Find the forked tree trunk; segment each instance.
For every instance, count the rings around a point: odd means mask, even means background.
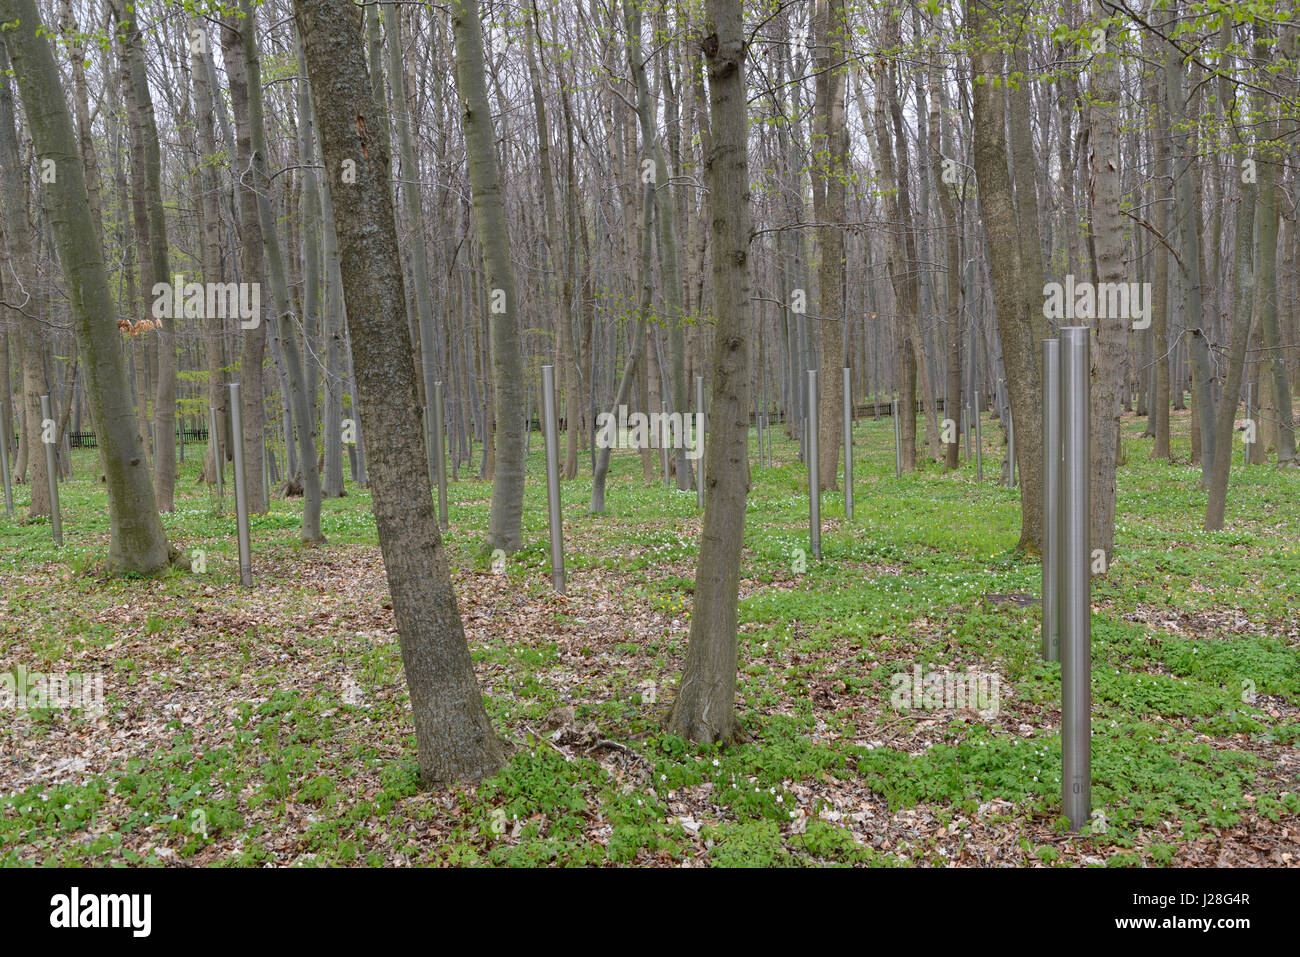
[[[142,251],[140,258],[141,290],[151,307],[156,298],[155,286],[170,285],[169,249],[162,193],[160,148],[156,120],[147,78],[142,35],[135,17],[135,8],[126,5],[125,0],[113,0],[114,15],[118,22],[119,47],[128,81],[127,90],[128,119],[132,130],[132,188],[136,198],[136,218],[137,242]],[[154,476],[158,507],[164,511],[173,510],[176,473],[176,384],[177,378],[176,319],[169,310],[163,310],[160,327],[152,332],[157,350],[157,377],[154,400]]]
[[[19,305],[17,337],[21,376],[22,430],[14,476],[20,482],[30,468],[30,495],[27,520],[50,514],[48,471],[41,441],[42,421],[39,398],[45,391],[42,357],[44,330],[41,322],[44,305],[32,257],[25,190],[21,186],[28,178],[20,162],[13,95],[7,72],[9,65],[4,51],[0,48],[0,176],[8,186],[0,190],[0,211],[3,215],[8,256],[13,273],[9,278],[10,301]]]

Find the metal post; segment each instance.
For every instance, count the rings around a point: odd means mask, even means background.
[[[443,383],[435,380],[432,414],[433,420],[435,472],[438,494],[439,525],[446,530],[448,524],[447,477],[446,469],[445,426]]]
[[[1090,817],[1090,664],[1090,492],[1089,327],[1070,326],[1060,329],[1060,437],[1063,452],[1060,491],[1060,590],[1062,694],[1063,806],[1073,830],[1078,831]]]
[[[696,401],[699,429],[696,439],[696,450],[698,454],[696,461],[697,506],[703,510],[705,503],[705,494],[704,490],[705,470],[704,442],[706,428],[704,390],[704,376],[697,376],[695,380],[696,392]],[[689,428],[689,423],[683,423],[684,431]]]
[[[901,477],[902,473],[901,445],[899,415],[899,403],[898,399],[893,399],[891,405],[891,414],[893,419],[896,457],[896,477]]]
[[[969,406],[967,405],[962,407],[960,415],[961,417],[961,431],[964,437],[966,461],[969,462],[971,455],[971,441],[969,415]]]
[[[810,502],[810,537],[813,556],[820,561],[821,555],[820,522],[820,489],[818,436],[817,370],[807,370],[808,415],[807,422],[808,452],[807,459]]]
[[[1251,411],[1253,395],[1253,383],[1248,382],[1246,385],[1246,395],[1245,414],[1246,424],[1245,439],[1243,443],[1244,449],[1244,455],[1243,468],[1249,467],[1252,448],[1252,443],[1250,439],[1251,417]]]
[[[49,441],[44,441],[49,491],[52,537],[55,543],[61,546],[63,542],[58,492],[57,460],[55,446],[58,437],[53,435]],[[40,405],[42,420],[42,438],[44,439],[44,421],[52,421],[50,400],[48,395],[40,396]]]
[[[229,385],[231,403],[232,445],[233,450],[237,528],[239,548],[240,579],[243,586],[252,588],[251,552],[246,483],[244,471],[242,433],[242,417],[239,392],[240,384],[236,382]]]
[[[216,486],[220,506],[223,495],[224,460],[219,440],[219,433],[217,425],[216,411],[214,407],[209,407],[209,427],[214,457],[214,465],[216,472]]]
[[[852,417],[851,369],[847,367],[842,369],[843,383],[843,436],[844,456],[845,508],[847,520],[852,521],[854,512]]]
[[[3,469],[3,481],[6,512],[8,517],[12,519],[14,514],[13,507],[9,453],[11,448],[10,437],[10,410],[8,402],[0,401],[0,465]]]
[[[552,580],[555,591],[565,593],[565,575],[557,440],[556,435],[556,423],[554,369],[553,365],[544,365],[542,369],[543,387],[543,408],[550,539]]]
[[[1060,425],[1060,346],[1058,338],[1042,341],[1043,375],[1042,397],[1043,471],[1042,511],[1043,515],[1042,598],[1041,654],[1044,661],[1060,661],[1060,640],[1059,569],[1060,547],[1058,517],[1060,505],[1060,480],[1061,458]]]

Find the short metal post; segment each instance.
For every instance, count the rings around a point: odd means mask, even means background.
[[[1044,661],[1060,661],[1059,559],[1060,555],[1059,526],[1061,446],[1060,437],[1060,343],[1056,338],[1042,341],[1043,373],[1042,397],[1043,473],[1042,512],[1043,518],[1041,655]]]
[[[1064,810],[1074,831],[1080,830],[1090,817],[1090,666],[1090,490],[1089,327],[1070,326],[1060,329],[1060,412],[1062,455],[1060,494],[1060,550],[1062,709],[1062,785]]]
[[[229,385],[231,406],[232,444],[235,486],[236,513],[239,550],[240,582],[245,587],[253,587],[247,494],[242,439],[242,416],[239,391],[241,385],[236,382]]]
[[[50,440],[45,440],[45,422],[53,422],[49,395],[42,395],[40,399],[42,422],[42,437],[45,448],[50,505],[52,536],[55,543],[61,546],[63,542],[58,490],[57,460],[55,446],[57,435],[51,435]]]
[[[435,472],[438,492],[439,527],[446,529],[448,525],[447,473],[446,468],[445,427],[443,383],[437,380],[434,384],[434,398],[432,410],[434,442]]]
[[[807,420],[808,452],[807,460],[810,501],[810,537],[813,556],[820,561],[821,555],[820,524],[820,489],[818,436],[817,370],[807,370],[808,416]]]
[[[565,593],[565,575],[557,440],[554,377],[554,366],[545,364],[542,368],[543,388],[543,408],[550,539],[552,581],[556,592]]]
[[[852,414],[851,369],[847,367],[842,369],[843,385],[843,430],[845,501],[846,520],[852,521],[854,516],[854,494],[852,429],[853,425]]]

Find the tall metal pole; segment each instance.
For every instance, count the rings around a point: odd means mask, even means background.
[[[57,545],[63,545],[58,487],[57,461],[55,447],[57,436],[51,436],[50,441],[44,441],[50,504],[52,538]],[[52,420],[50,401],[48,394],[39,397],[42,420],[42,437],[44,440],[44,422]]]
[[[893,420],[896,458],[896,477],[901,477],[902,473],[901,446],[899,415],[899,400],[895,398],[892,402],[892,408],[891,412]]]
[[[966,458],[968,463],[971,456],[972,447],[969,416],[969,405],[963,405],[961,412],[961,430],[964,437]]]
[[[1042,393],[1043,477],[1042,510],[1043,514],[1042,599],[1041,655],[1044,661],[1060,661],[1059,559],[1060,555],[1059,527],[1061,450],[1060,433],[1060,346],[1058,338],[1042,341],[1043,377]]]
[[[435,380],[432,414],[433,419],[434,471],[438,492],[439,523],[441,528],[446,529],[448,525],[447,483],[444,423],[444,406],[443,383]]]
[[[242,416],[240,402],[240,384],[236,382],[229,385],[231,405],[232,435],[232,448],[233,452],[237,527],[239,550],[240,580],[244,587],[253,587],[246,483],[244,465],[242,435]]]
[[[1090,741],[1091,729],[1090,666],[1090,448],[1090,348],[1088,327],[1071,326],[1060,329],[1060,416],[1062,455],[1060,526],[1061,653],[1062,689],[1063,806],[1072,828],[1077,831],[1088,821],[1090,813]]]
[[[696,476],[697,494],[697,507],[703,510],[705,503],[704,481],[705,477],[705,465],[704,446],[706,427],[704,391],[704,376],[697,376],[695,380],[696,392],[696,405],[698,416],[697,420],[699,429],[696,439],[698,456],[696,460],[697,472]],[[683,423],[684,430],[689,427],[689,423]]]
[[[1253,392],[1253,383],[1248,382],[1246,385],[1246,397],[1245,410],[1246,428],[1244,445],[1244,455],[1243,468],[1248,467],[1252,451],[1251,430],[1252,418],[1251,420]]]
[[[843,435],[844,457],[845,507],[847,520],[852,521],[854,514],[854,481],[853,477],[852,410],[851,369],[847,367],[842,369],[843,383]]]
[[[12,519],[14,515],[10,468],[10,411],[8,402],[0,400],[0,465],[3,469],[3,481],[6,512],[8,517]]]
[[[807,459],[810,502],[810,539],[813,556],[820,561],[821,555],[820,514],[820,478],[819,474],[818,433],[817,370],[808,370],[807,375],[808,415],[807,420],[808,454]]]
[[[554,378],[554,366],[545,364],[542,368],[543,386],[543,408],[550,539],[552,582],[556,592],[565,593],[565,573],[562,534],[562,526],[556,421]]]

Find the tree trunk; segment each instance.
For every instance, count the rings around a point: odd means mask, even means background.
[[[241,28],[242,18],[233,12],[222,18],[221,42],[235,120],[239,207],[239,239],[242,282],[261,282],[264,275],[263,245],[256,189],[252,181],[253,153],[250,113],[250,95],[249,58],[257,56],[250,23],[247,42],[252,51],[246,50]],[[254,327],[244,330],[239,367],[242,435],[235,438],[243,444],[244,481],[248,508],[254,515],[269,511],[269,492],[264,483],[265,392],[263,367],[267,333],[263,308]]]
[[[294,14],[302,38],[339,240],[343,286],[346,295],[375,516],[410,693],[422,783],[428,785],[483,778],[501,766],[504,755],[486,714],[452,586],[448,563],[437,526],[417,404],[417,394],[386,152],[366,131],[381,109],[370,84],[362,45],[362,12],[349,0],[294,0]],[[355,183],[341,182],[344,162],[355,164]]]
[[[38,156],[54,161],[57,177],[44,192],[46,208],[55,238],[83,364],[109,497],[110,539],[108,566],[113,573],[157,574],[169,565],[170,553],[136,431],[116,325],[102,320],[114,314],[99,236],[93,229],[84,172],[56,64],[47,39],[36,32],[41,28],[34,0],[0,0],[0,21],[11,25],[0,35],[13,63]]]
[[[125,0],[112,0],[114,16],[118,23],[118,39],[126,77],[128,117],[132,130],[132,189],[144,206],[146,214],[141,220],[137,204],[137,244],[142,247],[140,259],[141,291],[149,296],[146,302],[153,302],[164,286],[170,286],[169,250],[162,194],[160,148],[156,120],[147,78],[142,36],[135,18],[135,8],[126,6]],[[168,309],[162,311],[161,327],[154,330],[157,359],[154,411],[154,473],[158,507],[164,511],[173,511],[176,470],[176,323],[179,318]]]
[[[481,28],[477,0],[452,0],[452,20],[455,37],[457,86],[462,103],[462,118],[476,223],[486,277],[486,293],[491,334],[491,355],[495,394],[494,479],[486,547],[512,553],[522,547],[522,513],[525,476],[525,399],[527,387],[519,329],[518,303],[489,105],[486,88]]]
[[[748,133],[745,86],[745,41],[741,0],[708,0],[703,45],[709,71],[711,150],[705,161],[714,214],[711,223],[713,293],[716,321],[711,380],[712,430],[706,451],[706,503],[697,568],[689,643],[680,687],[665,724],[670,732],[697,742],[728,742],[740,736],[735,706],[738,580],[749,480],[748,457],[751,308],[750,268],[751,220],[749,205]]]
[[[1002,56],[998,51],[999,37],[996,28],[988,22],[989,12],[972,0],[966,0],[967,29],[974,48],[972,56],[975,81],[972,85],[973,151],[981,213],[988,242],[988,254],[999,338],[1006,367],[1008,393],[1021,447],[1021,494],[1022,528],[1017,550],[1035,553],[1041,550],[1043,521],[1041,497],[1041,450],[1041,429],[1039,425],[1041,403],[1040,326],[1044,325],[1041,308],[1032,309],[1020,280],[1024,272],[1008,164],[1003,95],[992,83],[1002,72]]]
[[[42,355],[45,333],[43,325],[44,299],[39,287],[30,240],[25,184],[28,179],[20,161],[13,95],[7,73],[7,57],[0,60],[0,175],[9,186],[0,191],[0,210],[3,214],[7,253],[12,274],[10,300],[19,307],[17,336],[21,375],[22,430],[14,476],[20,483],[30,468],[30,497],[27,520],[50,514],[48,471],[41,441],[42,419],[39,398],[45,391]]]

